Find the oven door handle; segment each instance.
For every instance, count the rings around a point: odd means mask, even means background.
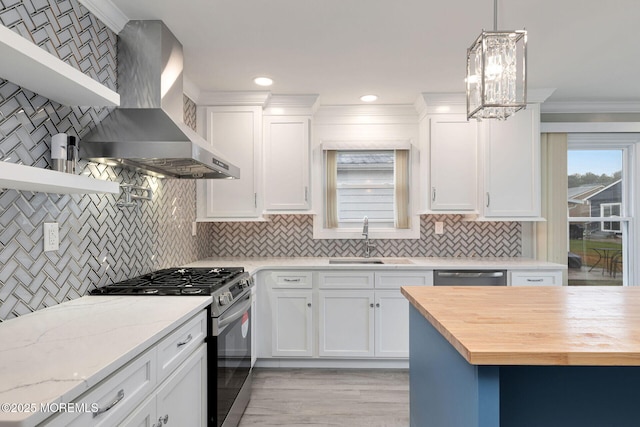
[[[251,300],[251,294],[249,294],[246,299],[246,302],[244,302],[236,309],[231,313],[227,315],[221,316],[218,321],[218,328],[221,330],[225,328],[229,324],[233,322],[242,316],[246,311],[250,309],[252,301]]]

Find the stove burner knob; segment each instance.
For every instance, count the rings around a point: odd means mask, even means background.
[[[225,292],[221,294],[218,299],[220,306],[223,306],[228,304],[232,301],[233,297],[234,296],[230,293],[232,292]]]

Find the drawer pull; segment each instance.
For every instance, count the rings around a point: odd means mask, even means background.
[[[179,348],[189,343],[192,339],[192,334],[189,334],[185,340],[177,343],[177,347]]]
[[[154,423],[152,427],[162,427],[163,424],[167,424],[169,418],[168,415],[168,414],[163,417],[159,417],[158,422],[157,424]]]
[[[288,278],[284,278],[283,280],[284,282],[295,283],[300,282],[301,280],[300,278],[292,279]]]
[[[124,389],[121,389],[118,393],[116,399],[104,408],[100,408],[95,412],[93,414],[93,418],[97,417],[99,415],[108,411],[114,407],[121,401],[123,400],[125,396]]]
[[[527,282],[542,282],[545,280],[541,278],[536,279],[526,278]]]

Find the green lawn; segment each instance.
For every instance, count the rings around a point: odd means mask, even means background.
[[[598,255],[593,248],[609,248],[622,250],[622,240],[615,238],[610,239],[599,239],[595,240],[587,239],[574,239],[570,240],[570,251],[580,256],[581,256],[583,265],[587,266],[591,266],[596,263],[598,259]]]

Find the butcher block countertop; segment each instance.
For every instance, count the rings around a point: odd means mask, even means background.
[[[402,287],[402,293],[428,321],[471,365],[485,365],[640,366],[640,287],[455,287]]]

